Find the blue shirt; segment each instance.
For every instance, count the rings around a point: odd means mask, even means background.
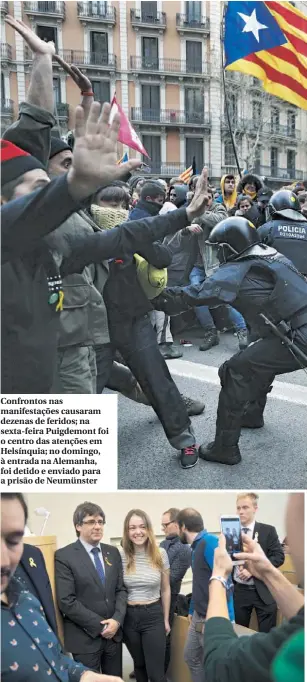
[[[192,552],[192,566],[193,576],[192,597],[190,605],[190,613],[192,614],[194,610],[205,619],[207,611],[209,599],[209,580],[212,574],[214,559],[214,552],[218,544],[218,537],[203,530],[195,538],[191,546]],[[233,583],[230,575],[227,581],[227,588],[226,592],[229,617],[231,621],[235,621],[233,598]]]
[[[10,585],[10,591],[16,590],[11,599],[9,605],[1,603],[1,645],[2,649],[1,672],[2,682],[79,682],[82,674],[88,669],[63,653],[60,643],[45,618],[43,609],[39,601],[33,594],[20,590],[17,582],[13,579]]]

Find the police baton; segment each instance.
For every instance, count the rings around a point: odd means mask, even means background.
[[[268,318],[262,313],[260,313],[260,317],[264,320],[265,324],[269,326],[275,335],[279,337],[282,341],[289,349],[292,353],[297,355],[304,363],[305,366],[307,366],[307,355],[282,331]],[[285,322],[281,322],[280,325],[283,325],[286,333],[290,330]]]

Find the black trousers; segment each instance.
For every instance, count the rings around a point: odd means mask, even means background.
[[[166,641],[166,637],[162,607],[160,601],[153,604],[134,606],[127,606],[127,610],[123,628],[124,634],[124,641],[134,662],[134,669],[137,682],[165,682],[164,669]]]
[[[276,626],[277,610],[277,606],[275,602],[271,604],[265,604],[259,596],[255,586],[245,586],[235,582],[234,596],[235,622],[245,627],[249,627],[250,620],[253,608],[255,609],[257,617],[259,632],[269,633],[272,628]]]
[[[102,385],[102,375],[107,373],[106,367],[110,367],[113,361],[115,348],[117,348],[144,392],[149,402],[155,411],[162,425],[169,442],[174,448],[179,449],[190,446],[195,444],[195,437],[187,411],[178,389],[171,376],[165,361],[159,349],[156,334],[153,328],[148,313],[132,323],[128,333],[119,327],[109,326],[112,345],[108,348],[101,346],[99,352],[97,368],[98,375],[97,380],[97,385]],[[102,348],[105,348],[105,355],[102,359]]]
[[[95,652],[76,654],[73,655],[75,661],[80,662],[91,670],[100,673],[122,678],[122,642],[116,642],[102,638],[102,647],[99,651]]]
[[[244,350],[236,354],[222,365],[219,370],[219,374],[221,382],[221,388],[218,405],[215,442],[223,446],[230,446],[237,445],[240,435],[242,418],[243,414],[250,414],[254,417],[261,416],[265,407],[267,395],[271,389],[271,385],[276,375],[282,374],[298,370],[299,366],[297,361],[277,337],[272,335],[258,341]],[[297,342],[305,353],[307,352],[307,328],[305,344],[303,335]]]
[[[108,344],[100,345],[95,347],[97,372],[96,391],[97,394],[101,394],[106,387],[114,391],[128,393],[135,387],[137,381],[128,367],[114,361],[115,352],[111,343]]]
[[[171,632],[170,632],[166,639],[165,663],[165,668],[164,666],[165,674],[167,671],[169,666],[171,655]],[[173,594],[172,593],[171,598],[169,617],[169,622],[171,630],[173,625],[178,594]]]

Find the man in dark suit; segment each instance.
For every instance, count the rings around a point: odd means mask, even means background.
[[[40,602],[44,610],[45,616],[52,630],[57,634],[57,624],[52,592],[50,582],[42,552],[35,546],[24,543],[22,556],[19,564],[15,572],[15,576],[23,589],[32,593]]]
[[[233,577],[234,583],[234,602],[236,623],[248,627],[253,608],[256,610],[259,631],[268,633],[276,624],[277,610],[277,605],[269,590],[263,582],[252,575],[243,565],[234,567]],[[252,493],[241,493],[237,498],[237,512],[240,517],[242,532],[257,541],[272,564],[277,568],[284,563],[284,552],[278,538],[276,530],[273,526],[255,521],[255,517],[258,507],[258,494]]]
[[[81,662],[92,670],[120,677],[122,676],[122,626],[126,611],[127,593],[123,583],[122,565],[119,552],[116,547],[102,543],[105,520],[104,512],[98,505],[86,502],[77,507],[74,513],[73,520],[78,538],[77,541],[57,551],[55,557],[56,588],[58,604],[64,619],[64,633],[65,649],[73,654],[75,660]]]

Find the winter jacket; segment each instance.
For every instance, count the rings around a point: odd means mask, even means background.
[[[104,286],[108,276],[108,265],[106,261],[99,264],[86,267],[82,273],[70,275],[62,281],[64,295],[63,310],[60,316],[60,325],[58,341],[58,347],[62,349],[73,346],[88,346],[109,343],[109,338],[107,316],[103,295]],[[50,136],[50,129],[54,124],[54,117],[47,111],[23,102],[20,106],[20,113],[18,121],[5,131],[4,138],[8,139],[38,158],[47,166],[49,158]],[[47,244],[53,254],[58,265],[61,265],[62,257],[68,255],[68,236],[77,239],[99,229],[84,211],[80,211],[72,216],[46,239]],[[73,247],[73,241],[70,240],[69,253]]]
[[[195,239],[195,245],[198,244],[198,249],[195,248],[195,257],[194,262],[204,267],[206,273],[208,264],[206,259],[205,242],[208,238],[213,228],[221,221],[228,217],[227,211],[224,205],[213,202],[211,208],[203,213],[201,216],[193,221],[201,226],[203,231],[200,235],[197,235],[197,242]]]
[[[191,565],[191,550],[189,546],[182,543],[178,535],[171,535],[160,543],[160,547],[163,547],[166,551],[169,559],[170,567],[170,584],[172,596],[177,596],[180,592],[182,580]]]
[[[189,190],[188,186],[184,184],[176,184],[169,188],[174,189],[176,193],[176,198],[175,202],[174,202],[177,208],[179,208],[187,205],[187,194]]]

